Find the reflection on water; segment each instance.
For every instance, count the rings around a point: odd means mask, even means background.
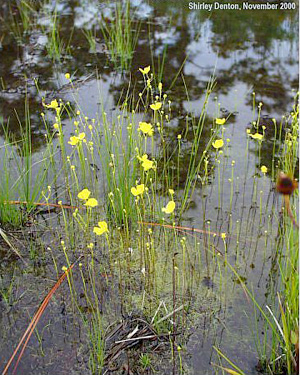
[[[257,12],[246,11],[236,12],[232,11],[222,12],[190,11],[180,2],[159,2],[131,1],[132,9],[136,18],[142,19],[142,28],[131,69],[133,81],[140,78],[136,73],[139,67],[151,63],[151,52],[158,68],[158,58],[163,70],[163,82],[166,89],[172,85],[172,95],[179,99],[177,113],[181,114],[188,110],[197,112],[198,102],[201,98],[208,79],[214,72],[217,80],[216,93],[228,111],[234,111],[236,107],[240,113],[250,113],[252,104],[251,92],[255,90],[257,99],[264,103],[264,114],[275,116],[291,109],[292,88],[297,89],[298,75],[298,58],[297,16],[296,12],[263,11]],[[62,79],[64,71],[71,71],[77,80],[95,75],[95,67],[104,81],[112,82],[110,73],[113,69],[106,54],[102,52],[95,54],[89,53],[89,45],[83,33],[82,28],[95,28],[98,43],[103,43],[99,23],[101,13],[107,20],[112,18],[114,5],[92,1],[61,1],[56,7],[61,37],[65,45],[70,42],[63,55],[60,63],[54,62],[45,55],[45,47],[48,38],[47,29],[51,21],[48,12],[54,12],[55,2],[37,6],[33,22],[24,35],[19,37],[9,21],[12,10],[15,23],[21,20],[18,7],[9,7],[5,1],[0,6],[1,17],[6,21],[1,24],[3,38],[1,43],[0,58],[0,67],[2,83],[0,112],[5,122],[9,119],[11,131],[18,132],[18,127],[14,114],[15,109],[22,115],[25,93],[30,97],[31,112],[41,112],[40,99],[33,78],[37,81],[39,89],[44,95],[55,96],[66,82]],[[112,84],[110,90],[117,102],[120,90],[128,85],[129,77],[126,73],[118,85]],[[182,71],[189,91],[190,105],[182,108],[186,94],[180,75],[175,83],[173,81],[185,61]],[[38,118],[31,121],[38,139]],[[163,52],[166,48],[167,58],[163,60]]]

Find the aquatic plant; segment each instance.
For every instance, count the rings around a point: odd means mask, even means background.
[[[47,36],[47,41],[46,45],[47,55],[53,60],[59,62],[61,59],[63,54],[67,52],[69,48],[70,43],[72,36],[72,32],[70,33],[68,41],[62,38],[62,34],[60,30],[60,20],[58,16],[56,6],[53,11],[49,11],[47,15],[49,19],[49,25],[46,27],[42,26],[43,33]]]
[[[271,301],[265,307],[259,304],[254,292],[250,290],[232,265],[227,264],[242,285],[244,290],[251,299],[255,310],[255,325],[254,332],[257,350],[260,358],[256,370],[272,375],[285,373],[291,375],[298,373],[299,367],[299,342],[298,338],[299,326],[299,238],[299,227],[295,219],[290,206],[290,197],[297,187],[296,181],[282,172],[278,172],[277,191],[284,195],[285,206],[282,211],[284,216],[278,224],[278,233],[272,255],[274,266],[279,269],[279,280],[276,292],[271,294]],[[290,130],[286,134],[279,164],[290,177],[295,172],[298,161],[298,117],[298,94],[296,95],[294,108],[289,117]],[[219,366],[226,372],[232,374],[244,374],[239,368],[217,348],[214,348],[235,370]],[[264,340],[260,339],[259,328],[257,324],[258,313],[262,316],[265,323],[264,328]],[[267,168],[262,165],[261,170],[263,174],[267,174]],[[251,138],[261,141],[262,137],[255,136]]]
[[[17,42],[20,46],[25,41],[26,37],[29,33],[31,31],[36,27],[36,22],[38,15],[38,5],[36,1],[28,0],[21,0],[19,1],[12,1],[8,3],[10,11],[9,12],[9,18],[8,27],[11,31],[15,38]],[[3,22],[7,22],[7,20],[3,20]]]
[[[79,273],[68,272],[67,277],[69,288],[69,308],[80,321],[86,336],[86,345],[91,373],[98,374],[106,365],[106,319],[103,302],[107,288],[113,290],[124,313],[138,309],[140,318],[151,322],[156,331],[168,336],[171,363],[183,374],[185,366],[185,346],[177,339],[178,331],[186,325],[189,314],[196,314],[192,300],[203,296],[203,283],[215,284],[219,294],[214,298],[220,306],[233,298],[228,291],[232,283],[231,276],[242,286],[274,335],[271,354],[265,342],[261,346],[261,354],[272,358],[285,351],[292,364],[295,357],[295,334],[285,350],[286,332],[291,328],[296,333],[295,319],[288,317],[284,299],[280,294],[279,311],[263,309],[239,272],[251,250],[239,248],[244,235],[246,243],[253,230],[251,216],[246,223],[240,224],[245,214],[241,211],[235,223],[231,217],[237,210],[237,198],[242,178],[252,189],[251,202],[258,212],[257,224],[262,232],[266,226],[272,235],[269,212],[274,216],[275,207],[263,207],[263,192],[268,181],[268,174],[273,172],[261,158],[266,136],[250,136],[261,133],[259,128],[245,133],[246,154],[249,158],[249,146],[255,149],[255,175],[248,182],[247,171],[241,176],[230,154],[231,138],[225,135],[230,116],[222,117],[218,111],[210,118],[207,114],[207,107],[214,83],[209,81],[200,116],[189,114],[180,132],[176,129],[174,139],[170,140],[168,132],[171,128],[174,104],[171,91],[166,95],[162,81],[157,86],[150,66],[141,67],[136,73],[144,85],[137,94],[130,85],[114,113],[107,114],[102,105],[93,118],[89,118],[79,100],[73,80],[74,74],[64,73],[73,94],[70,103],[57,98],[41,99],[41,122],[45,128],[46,152],[34,154],[31,140],[29,106],[21,132],[23,140],[7,143],[5,165],[12,154],[16,156],[9,162],[16,166],[19,176],[15,185],[14,176],[6,171],[3,198],[3,208],[17,207],[10,202],[25,202],[29,214],[43,207],[49,218],[42,227],[51,227],[51,237],[61,250],[56,254],[51,253],[56,272],[67,271],[80,256]],[[201,194],[203,229],[184,226],[180,223],[196,192]],[[284,171],[295,171],[296,145],[295,128],[291,139],[287,134],[280,164]],[[218,228],[206,216],[210,212],[210,193],[218,204],[218,213],[226,212],[224,223]],[[286,248],[285,235],[291,242],[290,252],[295,246],[294,238],[280,227],[280,241],[277,245],[278,254]],[[263,231],[262,252],[268,250],[268,231]],[[297,230],[284,215],[281,224],[291,231]],[[283,278],[285,267],[295,268],[295,263],[284,264],[278,257]],[[229,357],[219,348],[219,366],[226,370],[221,361]],[[190,149],[182,162],[182,151],[188,145]],[[30,250],[33,259],[39,257],[38,251]],[[231,365],[231,373],[241,371]],[[56,210],[55,218],[50,215],[52,208]],[[292,296],[295,292],[291,284],[289,292]],[[209,194],[210,183],[214,178],[214,184]],[[289,261],[295,257],[294,251],[289,256]],[[291,117],[291,123],[296,127],[295,119]],[[290,207],[294,211],[293,196]],[[71,131],[64,126],[68,121]],[[204,137],[207,123],[209,128]],[[185,178],[181,181],[182,172]]]
[[[103,15],[100,25],[101,31],[110,55],[111,60],[117,69],[128,69],[130,66],[138,39],[141,25],[139,21],[134,20],[134,15],[131,10],[130,1],[126,1],[124,5],[120,2],[117,2],[115,6],[114,20],[108,20]]]
[[[89,28],[87,27],[82,30],[82,31],[88,42],[90,47],[90,51],[93,53],[97,52],[96,51],[96,29],[94,28]]]

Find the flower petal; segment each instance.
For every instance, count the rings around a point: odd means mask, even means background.
[[[212,143],[212,145],[215,149],[219,149],[219,148],[223,147],[224,143],[223,139],[217,139],[216,141]]]
[[[143,70],[143,68],[139,68],[139,71],[144,75],[148,74],[150,71],[150,66],[145,67]]]
[[[165,206],[167,207],[163,207],[162,210],[164,213],[169,214],[173,213],[173,212],[175,209],[176,205],[174,201],[172,200],[170,201],[169,201],[167,205]]]
[[[216,118],[216,124],[219,125],[223,125],[226,121],[226,119],[224,118]]]
[[[98,206],[98,202],[95,198],[91,198],[89,199],[88,199],[86,203],[83,205],[90,207],[94,207]]]
[[[150,108],[155,111],[160,109],[162,107],[162,103],[161,102],[157,102],[157,103],[152,104],[151,103]]]
[[[84,200],[88,200],[89,197],[91,193],[88,189],[83,189],[82,191],[78,193],[78,198]]]

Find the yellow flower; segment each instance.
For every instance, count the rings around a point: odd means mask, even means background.
[[[78,136],[71,136],[69,141],[67,142],[73,146],[77,145],[80,141],[86,142],[85,138],[85,134],[83,131],[81,134],[80,132]]]
[[[142,166],[146,172],[147,171],[151,169],[152,167],[153,169],[153,161],[146,159],[148,160],[143,161]]]
[[[98,222],[98,227],[94,227],[93,230],[93,231],[95,234],[100,236],[101,235],[104,233],[108,232],[108,227],[106,222],[104,221],[100,221],[102,222]]]
[[[53,126],[54,128],[55,129],[59,129],[59,125],[56,123],[55,122]]]
[[[158,103],[152,104],[151,103],[150,108],[155,111],[160,109],[162,105],[162,103],[160,102],[156,102]]]
[[[268,168],[267,167],[263,165],[262,167],[261,165],[261,172],[264,174],[266,174],[268,170]]]
[[[162,85],[161,81],[158,85],[158,89],[161,94],[162,91]]]
[[[144,192],[145,188],[144,184],[140,184],[140,185],[135,186],[137,187],[132,187],[131,189],[131,193],[135,196],[142,195]]]
[[[84,205],[90,207],[96,207],[98,205],[98,201],[94,198],[89,198],[91,199],[88,199]]]
[[[66,79],[70,79],[70,74],[69,73],[65,73],[65,77]]]
[[[226,119],[224,118],[220,119],[222,118],[216,118],[216,124],[219,125],[223,125],[226,121]]]
[[[50,102],[52,103],[48,104],[49,105],[43,103],[44,107],[53,109],[57,109],[59,106],[59,105],[56,99],[52,101]]]
[[[81,133],[79,133],[78,138],[78,140],[83,140],[85,137],[85,133],[83,132]]]
[[[169,191],[170,195],[174,195],[174,190],[173,189],[169,189]]]
[[[149,123],[144,122],[141,122],[140,121],[139,126],[138,130],[143,132],[146,135],[152,136],[153,134],[153,126]]]
[[[148,155],[146,154],[145,153],[142,157],[138,157],[138,159],[142,162],[142,166],[145,171],[147,171],[151,169],[152,168],[154,168],[154,162],[148,159]]]
[[[221,238],[224,239],[226,238],[226,233],[221,233]]]
[[[219,148],[223,147],[224,143],[222,139],[217,139],[216,141],[212,143],[212,144],[215,149],[219,149]]]
[[[68,142],[70,145],[75,146],[79,141],[78,137],[74,136],[71,136],[69,141]]]
[[[249,134],[253,139],[262,140],[263,139],[263,135],[258,133],[254,133],[256,134]]]
[[[84,200],[88,200],[89,197],[91,193],[88,189],[83,189],[82,191],[78,193],[78,198]]]
[[[169,201],[167,205],[165,206],[167,207],[163,207],[162,210],[163,212],[167,214],[171,214],[174,210],[176,205],[174,201],[172,200],[170,201]]]
[[[150,66],[145,67],[143,70],[143,68],[139,68],[139,71],[144,75],[148,74],[150,71]]]

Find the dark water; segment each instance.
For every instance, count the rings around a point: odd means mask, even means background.
[[[167,57],[164,61],[163,87],[169,88],[185,60],[183,71],[191,102],[189,107],[184,99],[186,97],[180,76],[172,86],[172,95],[179,99],[177,111],[182,114],[191,107],[196,112],[205,89],[208,78],[215,72],[217,83],[216,94],[223,107],[228,111],[234,111],[237,107],[240,114],[245,115],[251,113],[252,101],[251,92],[256,91],[257,100],[264,103],[263,114],[273,117],[279,115],[290,109],[293,88],[297,90],[298,80],[298,23],[296,11],[261,11],[257,12],[245,11],[208,12],[204,11],[188,11],[187,2],[146,2],[132,1],[131,5],[137,20],[143,21],[131,68],[133,79],[140,80],[139,67],[151,64],[151,50],[156,62],[163,59],[163,52],[166,47]],[[32,112],[41,112],[41,100],[35,88],[34,79],[38,81],[41,93],[54,96],[57,91],[61,97],[68,91],[67,82],[64,77],[64,72],[72,72],[74,79],[85,81],[80,86],[83,100],[89,103],[87,114],[95,112],[95,102],[87,99],[93,96],[92,90],[96,68],[104,84],[103,95],[112,101],[108,104],[114,106],[119,98],[119,91],[127,86],[129,77],[127,73],[120,79],[116,79],[113,67],[110,63],[105,52],[89,53],[90,48],[82,31],[83,28],[95,28],[98,33],[98,44],[102,45],[99,21],[101,12],[108,18],[113,16],[114,3],[106,4],[98,1],[66,2],[61,1],[56,6],[59,22],[61,37],[68,48],[63,54],[60,62],[54,62],[47,55],[45,49],[47,37],[41,29],[47,30],[50,21],[46,14],[55,9],[55,2],[50,2],[43,6],[37,6],[36,27],[30,27],[23,37],[17,38],[12,32],[12,21],[17,22],[20,18],[18,8],[5,2],[1,5],[2,35],[0,54],[0,73],[2,78],[1,103],[1,114],[5,121],[10,118],[10,128],[17,132],[18,128],[14,114],[14,108],[21,114],[24,107],[24,94],[27,88]],[[38,120],[33,123],[37,144],[42,143],[39,139]]]
[[[202,229],[204,222],[210,221],[212,230],[220,232],[242,233],[231,237],[228,244],[232,262],[238,257],[240,265],[239,272],[255,290],[259,302],[265,303],[273,267],[272,250],[275,246],[276,222],[280,204],[272,189],[274,184],[267,177],[265,182],[258,178],[258,192],[263,189],[264,212],[261,220],[258,207],[259,198],[253,198],[253,181],[249,182],[259,167],[255,144],[250,142],[248,158],[245,162],[245,151],[247,144],[246,129],[253,120],[252,92],[256,93],[256,100],[263,103],[262,116],[267,124],[271,117],[280,122],[282,115],[291,111],[295,94],[298,88],[298,11],[188,11],[188,1],[130,1],[137,26],[141,21],[141,29],[130,69],[122,72],[116,70],[105,49],[99,25],[101,12],[108,20],[113,17],[114,2],[82,1],[36,3],[36,15],[32,19],[34,25],[18,37],[11,24],[20,20],[20,13],[14,2],[0,1],[1,32],[0,45],[0,75],[1,79],[0,104],[0,121],[9,124],[9,129],[18,139],[20,131],[15,111],[23,118],[25,96],[29,99],[34,151],[38,153],[44,146],[44,130],[40,114],[42,110],[41,98],[45,95],[48,100],[58,97],[72,102],[71,87],[63,75],[69,71],[77,88],[79,101],[87,116],[95,117],[101,103],[112,116],[118,111],[117,105],[121,91],[126,89],[130,80],[140,89],[143,84],[138,68],[150,65],[152,57],[157,68],[163,64],[162,77],[163,87],[173,100],[173,118],[169,131],[170,141],[185,128],[186,112],[200,113],[208,80],[214,74],[217,83],[209,109],[209,117],[232,113],[225,130],[225,139],[229,137],[228,160],[223,177],[226,182],[222,194],[222,209],[217,209],[219,196],[216,175],[204,189],[197,189],[193,204],[185,216],[186,224]],[[185,364],[188,374],[214,374],[218,371],[210,365],[213,345],[219,344],[226,354],[248,374],[256,374],[257,354],[253,343],[250,320],[245,314],[251,315],[253,308],[238,283],[228,292],[226,306],[216,304],[217,292],[210,284],[198,283],[198,293],[216,314],[199,313],[194,318],[186,348]],[[39,338],[34,336],[20,366],[19,374],[81,374],[86,371],[84,340],[77,323],[65,309],[64,293],[69,289],[65,285],[44,316]],[[31,315],[56,278],[50,255],[46,251],[45,260],[23,274],[18,265],[3,256],[0,271],[2,285],[7,289],[12,279],[17,283],[9,307],[0,299],[0,322],[2,338],[0,345],[0,363],[7,361]],[[59,61],[54,61],[46,54],[47,30],[50,22],[48,13],[56,4],[61,37],[68,46]],[[272,130],[268,130],[271,137],[262,144],[262,164],[272,168]],[[82,28],[94,28],[97,35],[97,53],[91,52]],[[231,160],[235,160],[235,178],[239,175],[239,182],[235,180],[233,206],[229,211]],[[65,132],[71,134],[71,124],[66,121]],[[210,135],[208,128],[204,133],[204,144]],[[189,97],[187,97],[180,69],[183,74]],[[188,156],[190,149],[186,143],[185,151]],[[219,241],[216,246],[224,246]]]

